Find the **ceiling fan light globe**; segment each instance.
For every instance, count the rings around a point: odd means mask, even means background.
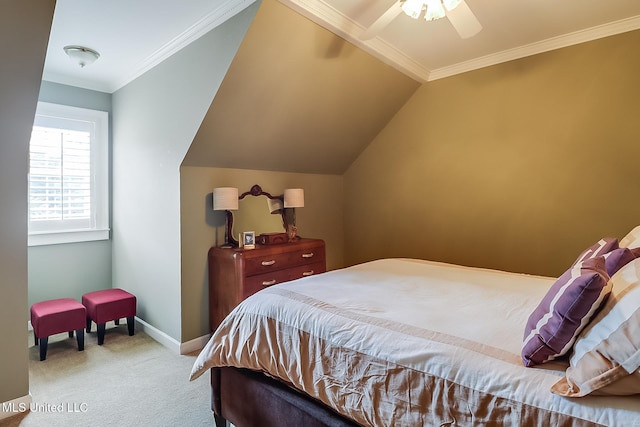
[[[414,19],[417,19],[422,11],[424,6],[424,0],[406,0],[402,5],[402,9],[406,15]]]
[[[445,17],[445,11],[442,4],[439,0],[427,0],[427,8],[425,13],[425,17],[424,17],[426,21],[431,21],[439,19]]]
[[[447,11],[451,11],[457,7],[461,2],[463,0],[442,0],[443,4]]]

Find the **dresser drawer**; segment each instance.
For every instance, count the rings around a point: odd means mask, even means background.
[[[324,263],[324,246],[317,246],[291,251],[266,254],[254,257],[248,257],[245,261],[245,276],[251,276],[284,269],[288,269],[296,266],[313,263],[321,261]]]
[[[267,287],[277,284],[325,272],[326,268],[324,260],[323,261],[310,264],[302,265],[285,270],[275,271],[249,277],[245,278],[242,298],[244,299],[257,292]]]
[[[302,238],[293,242],[270,245],[257,245],[254,249],[211,247],[208,256],[209,278],[209,299],[210,327],[212,331],[216,329],[233,308],[237,306],[241,301],[266,287],[326,271],[326,253],[324,240],[316,239]]]

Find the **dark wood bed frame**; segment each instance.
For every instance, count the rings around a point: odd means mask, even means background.
[[[325,426],[338,427],[356,426],[359,425],[339,414],[319,401],[272,378],[258,372],[230,367],[211,368],[211,404],[216,427],[226,427],[228,421],[238,427],[262,426],[262,427],[290,425],[294,426],[317,427]]]

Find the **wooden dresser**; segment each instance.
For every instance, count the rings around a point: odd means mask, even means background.
[[[325,245],[323,239],[303,239],[290,243],[271,245],[256,245],[256,249],[228,248],[212,247],[208,252],[210,327],[213,332],[231,310],[237,306],[241,301],[265,287],[311,275],[326,272]]]

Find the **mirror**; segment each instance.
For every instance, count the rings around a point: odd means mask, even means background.
[[[254,231],[257,236],[264,233],[281,233],[286,231],[283,203],[283,196],[274,196],[262,190],[260,186],[256,184],[252,187],[250,191],[244,193],[239,196],[238,210],[234,211],[228,225],[228,233],[229,241],[236,245],[238,244],[238,234],[247,231]]]

